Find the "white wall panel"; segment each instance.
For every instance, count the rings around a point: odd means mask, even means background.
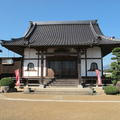
[[[31,76],[37,76],[37,73],[38,69],[37,68],[38,64],[37,60],[24,60],[24,67],[23,71],[24,69],[23,73],[24,71],[24,76],[28,77]],[[29,63],[33,63],[34,65],[34,67],[35,71],[27,71],[27,67]]]
[[[87,58],[92,58],[90,57],[95,58],[101,58],[101,48],[99,47],[95,47],[91,48],[88,48],[87,51]]]
[[[81,60],[81,76],[86,76],[86,69],[85,64],[85,60]]]
[[[100,75],[102,75],[101,68],[101,59],[94,59],[90,60],[91,59],[87,60],[87,76],[96,76],[96,72],[94,71],[89,71],[91,66],[92,61],[93,62],[97,63],[98,67],[98,68],[100,71]]]
[[[82,57],[80,58],[85,58],[85,54],[80,56]]]
[[[36,53],[38,52],[34,49],[25,48],[24,51],[24,58],[38,58],[38,55]]]
[[[41,60],[39,60],[39,76],[41,76]]]
[[[43,76],[46,76],[46,60],[42,61],[44,62],[43,69]],[[41,60],[39,60],[39,76],[41,76]]]
[[[46,76],[46,60],[44,60],[44,64],[43,71],[43,76]]]

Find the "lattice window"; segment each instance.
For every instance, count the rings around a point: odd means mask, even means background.
[[[13,64],[14,60],[13,62],[13,59],[4,59],[3,57],[2,62],[2,64]]]

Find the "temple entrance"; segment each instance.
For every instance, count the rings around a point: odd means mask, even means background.
[[[58,78],[77,78],[78,76],[77,63],[78,62],[73,60],[69,61],[68,60],[66,61],[53,61],[49,60],[51,61],[47,61],[47,67],[52,69],[54,72],[54,76]]]

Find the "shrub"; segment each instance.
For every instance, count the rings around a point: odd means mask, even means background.
[[[112,50],[112,55],[114,55],[111,59],[111,60],[115,60],[116,61],[112,62],[110,66],[111,66],[111,69],[106,71],[106,73],[111,73],[111,78],[114,79],[113,84],[115,85],[118,80],[120,80],[120,47],[117,47]],[[116,80],[116,81],[115,82],[115,80]]]
[[[110,74],[106,74],[105,77],[110,78],[111,78],[112,75]]]
[[[118,81],[114,80],[111,82],[115,85],[117,82]]]
[[[9,88],[14,88],[15,86],[15,85],[14,81],[10,78],[2,78],[0,81],[0,87],[3,86],[9,86]]]
[[[111,95],[119,93],[119,91],[117,87],[115,86],[106,86],[104,90],[105,93],[107,94],[111,94]]]

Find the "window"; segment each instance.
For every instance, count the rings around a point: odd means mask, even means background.
[[[29,71],[34,71],[35,69],[34,68],[34,64],[33,63],[29,63],[27,69]]]
[[[87,71],[94,71],[98,69],[98,67],[97,63],[93,62],[92,64],[91,62],[90,70]]]
[[[2,64],[13,64],[13,59],[4,59],[3,57],[2,62]]]

